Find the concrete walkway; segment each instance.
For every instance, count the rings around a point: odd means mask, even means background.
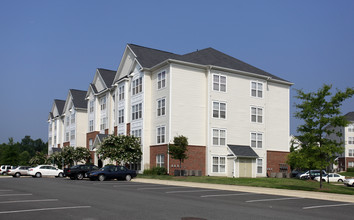
[[[180,186],[191,187],[213,189],[235,191],[247,192],[261,194],[277,195],[281,196],[296,197],[314,199],[326,200],[342,202],[350,203],[354,203],[354,195],[347,195],[330,193],[316,192],[296,190],[275,189],[269,188],[255,187],[232,185],[214,184],[200,183],[190,182],[176,181],[164,180],[148,179],[138,178],[131,181],[142,183],[163,184],[163,185]]]

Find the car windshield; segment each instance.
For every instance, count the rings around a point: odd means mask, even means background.
[[[79,168],[79,165],[74,165],[76,166],[73,166],[69,169],[74,169]]]

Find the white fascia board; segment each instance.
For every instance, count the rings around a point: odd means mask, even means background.
[[[71,95],[70,90],[69,90],[65,103],[63,110],[63,115],[65,115],[64,112],[65,114],[68,104],[69,103],[71,102],[69,102]]]

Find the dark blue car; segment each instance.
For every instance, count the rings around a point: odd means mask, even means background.
[[[137,176],[137,175],[136,171],[132,170],[130,170],[122,166],[118,166],[108,165],[110,166],[106,166],[96,171],[93,171],[89,173],[89,176],[90,180],[97,180],[102,181],[110,179],[124,180],[129,181],[133,178]]]

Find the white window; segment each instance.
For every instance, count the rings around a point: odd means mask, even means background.
[[[258,174],[262,174],[263,172],[263,159],[257,159],[257,172]]]
[[[54,129],[56,132],[57,128],[57,121],[55,119],[54,125]]]
[[[251,121],[253,122],[262,123],[263,121],[263,108],[259,107],[251,107]]]
[[[72,113],[71,116],[71,124],[74,124],[75,122],[75,113]]]
[[[106,96],[105,96],[101,98],[100,101],[100,105],[101,111],[106,109]]]
[[[132,120],[136,120],[142,118],[142,103],[134,105],[132,107]]]
[[[159,167],[165,167],[165,161],[164,163],[165,158],[164,154],[159,154],[157,155],[156,156],[156,166]]]
[[[93,147],[93,139],[89,139],[89,149],[92,149]]]
[[[69,132],[66,132],[66,136],[65,140],[66,142],[71,141],[69,140],[70,136]]]
[[[160,89],[165,88],[166,84],[166,73],[165,71],[161,71],[163,72],[158,73],[158,79],[157,81],[158,85],[158,89]]]
[[[162,127],[157,127],[157,144],[160,144],[165,143],[165,126],[160,126]]]
[[[57,138],[57,136],[54,136],[54,144],[56,144]]]
[[[354,144],[354,137],[348,137],[348,144]]]
[[[165,115],[165,98],[161,98],[163,99],[159,99],[157,102],[157,116],[161,116]]]
[[[262,133],[258,133],[252,132],[251,135],[251,147],[256,148],[262,148],[263,139],[263,135]]]
[[[132,82],[133,86],[132,87],[132,94],[134,95],[139,93],[142,92],[142,77],[141,77],[137,79]]]
[[[52,124],[50,122],[49,127],[49,132],[52,132]]]
[[[107,127],[107,117],[103,117],[105,118],[101,118],[100,121],[100,130],[102,131],[106,129]]]
[[[70,139],[73,140],[75,139],[75,130],[71,130],[70,135]]]
[[[90,113],[94,112],[94,100],[91,100],[89,103],[89,111]]]
[[[124,90],[125,92],[124,88],[125,88],[123,84],[122,86],[119,87],[118,96],[119,101],[122,100],[124,100],[124,93],[125,95]]]
[[[223,76],[219,74],[214,74],[213,77],[213,90],[216,91],[226,92],[226,76]]]
[[[68,115],[66,118],[66,126],[69,126],[70,124],[70,117]]]
[[[52,144],[52,137],[49,137],[49,141],[48,139],[49,144]]]
[[[353,157],[354,155],[354,149],[349,149],[349,157]]]
[[[139,142],[141,145],[141,141],[142,131],[141,129],[136,129],[138,130],[132,130],[131,132],[132,136],[139,138]]]
[[[226,169],[225,170],[226,165],[225,167],[226,162],[225,164],[226,159],[227,158],[223,157],[214,156],[212,162],[213,162],[212,167],[212,172],[219,173],[224,173]]]
[[[91,133],[94,129],[93,123],[94,125],[93,120],[90,120],[89,123],[89,130]]]
[[[251,82],[251,96],[256,97],[262,98],[263,96],[263,83],[257,82]]]
[[[120,110],[118,112],[118,123],[120,124],[124,123],[124,109]]]
[[[213,145],[216,146],[225,146],[226,144],[226,130],[224,129],[213,129]]]
[[[349,168],[354,167],[354,162],[348,162],[348,167],[351,167]]]
[[[213,102],[213,118],[220,118],[225,119],[226,117],[226,103],[220,102],[215,102],[217,101]]]

